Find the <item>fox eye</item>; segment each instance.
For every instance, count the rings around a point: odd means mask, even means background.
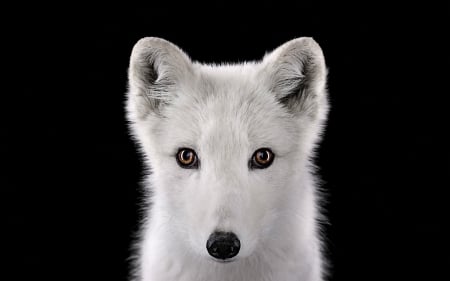
[[[268,148],[261,148],[257,150],[254,153],[250,162],[250,167],[252,168],[263,169],[269,167],[272,163],[274,159],[274,153]]]
[[[195,151],[189,148],[180,148],[176,156],[177,163],[178,163],[180,167],[187,169],[199,168],[198,167],[198,159],[196,154]]]

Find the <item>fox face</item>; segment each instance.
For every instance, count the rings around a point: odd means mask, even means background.
[[[133,135],[140,146],[150,171],[152,197],[149,218],[160,222],[176,240],[177,246],[197,256],[219,262],[227,262],[246,258],[259,251],[282,251],[287,249],[270,249],[270,242],[297,220],[307,220],[311,218],[304,212],[314,212],[313,203],[301,203],[310,180],[309,163],[315,144],[318,140],[328,109],[325,86],[326,70],[322,52],[319,46],[310,38],[301,38],[290,41],[265,56],[261,61],[235,65],[205,65],[191,61],[186,54],[170,42],[157,38],[144,38],[137,43],[132,52],[129,71],[129,88],[127,105],[128,117]],[[290,236],[283,233],[288,248]]]

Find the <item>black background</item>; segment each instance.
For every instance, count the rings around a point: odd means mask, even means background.
[[[128,59],[133,45],[140,37],[152,36],[162,37],[178,45],[194,59],[203,62],[237,62],[260,59],[266,52],[295,37],[312,36],[322,46],[329,69],[329,89],[332,107],[326,132],[317,160],[327,196],[326,211],[330,223],[325,226],[327,254],[331,262],[331,280],[443,280],[448,278],[449,259],[447,194],[449,170],[448,130],[449,28],[449,5],[419,4],[395,5],[391,3],[355,4],[329,4],[313,2],[276,3],[259,2],[252,7],[244,7],[223,1],[206,5],[153,5],[131,7],[105,6],[100,9],[92,7],[20,7],[16,10],[3,10],[11,19],[2,18],[3,42],[2,60],[4,68],[1,104],[1,156],[4,167],[1,177],[1,196],[3,247],[2,280],[126,280],[132,235],[138,230],[140,185],[144,167],[128,134],[123,107],[125,98]]]

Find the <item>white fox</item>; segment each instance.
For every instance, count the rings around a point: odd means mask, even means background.
[[[319,199],[312,161],[315,146],[319,140],[328,112],[326,85],[327,72],[322,50],[312,38],[300,38],[289,41],[266,55],[261,61],[238,64],[207,65],[194,62],[174,44],[160,38],[143,38],[134,47],[130,59],[127,110],[131,131],[143,153],[149,172],[146,187],[148,197],[142,230],[136,251],[134,280],[147,281],[265,281],[322,281],[325,273],[319,229]]]

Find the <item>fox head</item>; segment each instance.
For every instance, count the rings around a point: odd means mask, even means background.
[[[132,51],[129,69],[129,84],[127,111],[131,130],[143,153],[150,172],[151,206],[151,220],[157,216],[164,217],[165,226],[187,250],[204,257],[222,260],[247,257],[262,247],[270,247],[270,241],[277,238],[283,232],[283,238],[289,243],[289,228],[304,219],[303,227],[310,228],[314,220],[315,205],[311,193],[312,181],[309,162],[312,156],[328,111],[326,88],[326,69],[323,54],[318,44],[312,38],[302,38],[291,40],[264,56],[261,61],[241,64],[207,65],[194,62],[174,44],[159,38],[144,38],[137,42]]]

